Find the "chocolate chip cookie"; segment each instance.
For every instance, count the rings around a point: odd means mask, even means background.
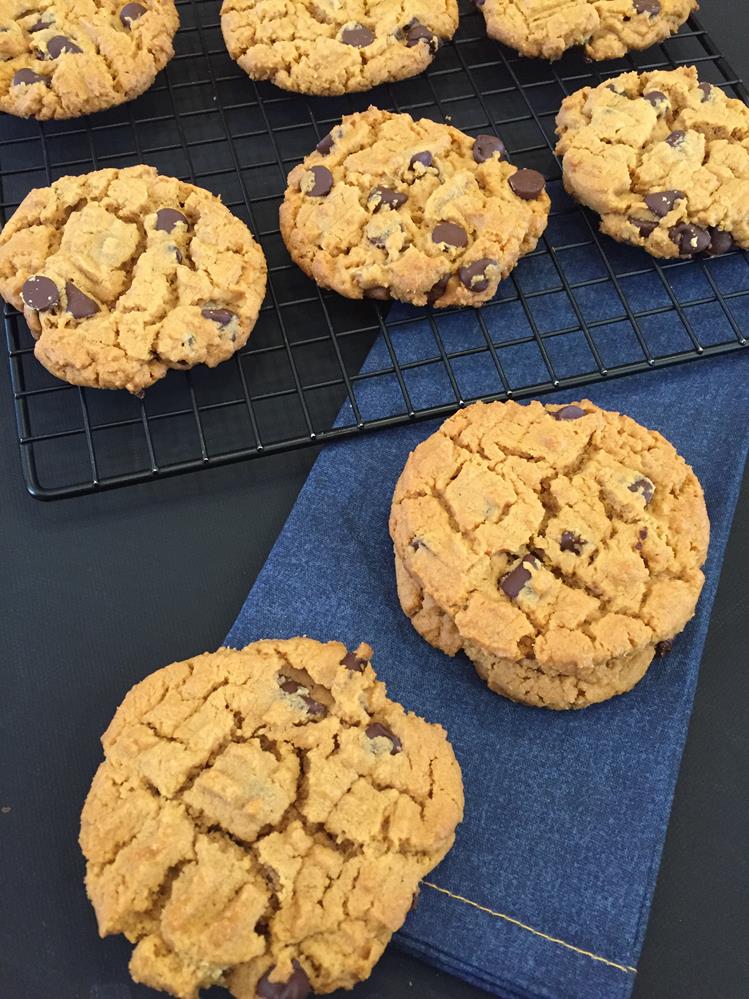
[[[270,81],[284,89],[308,94],[333,95],[370,89],[380,84],[414,76],[429,67],[441,42],[452,37],[458,25],[457,0],[383,0],[374,6],[359,0],[291,0],[283,5],[271,0],[224,0],[221,10],[221,25],[229,54],[253,79]]]
[[[36,340],[35,356],[52,374],[75,385],[128,390],[136,395],[175,368],[187,369],[201,363],[213,368],[246,344],[264,298],[267,269],[263,253],[246,226],[211,193],[175,179],[161,176],[151,167],[139,166],[61,178],[50,187],[31,191],[0,234],[0,294],[23,313]]]
[[[409,911],[421,879],[449,850],[464,808],[460,770],[443,729],[409,713],[388,698],[371,665],[372,650],[363,643],[352,653],[339,643],[297,639],[257,642],[240,651],[224,649],[158,670],[130,690],[102,739],[105,757],[94,778],[82,813],[80,843],[87,861],[86,885],[102,935],[123,933],[135,946],[129,968],[135,980],[185,999],[195,999],[201,989],[223,984],[239,999],[303,999],[312,991],[323,995],[365,979]]]
[[[319,143],[315,151],[291,171],[279,218],[282,235],[293,260],[319,284],[350,298],[396,299],[418,305],[477,305],[493,297],[499,283],[523,255],[533,250],[546,226],[550,204],[543,176],[534,170],[519,169],[507,162],[504,144],[496,135],[469,136],[450,126],[372,108],[343,118]]]
[[[617,240],[642,247],[655,257],[671,258],[721,254],[737,248],[749,248],[749,109],[743,102],[726,96],[720,88],[699,80],[693,66],[669,71],[624,74],[597,88],[584,88],[565,99],[557,118],[558,152],[563,158],[564,183],[568,192],[601,215],[601,230]]]
[[[137,97],[151,86],[156,76],[173,56],[173,38],[180,24],[174,0],[144,0],[138,3],[121,3],[110,0],[4,0],[0,5],[0,109],[17,116],[50,119],[74,118],[117,105]]]
[[[596,60],[619,58],[628,51],[646,49],[676,32],[698,6],[697,0],[475,0],[484,16],[488,35],[506,44],[527,56],[557,59],[571,46],[584,46],[586,57]]]
[[[476,403],[452,417],[411,453],[395,490],[390,519],[400,603],[416,629],[431,644],[452,656],[463,649],[491,690],[525,704],[556,709],[581,708],[629,690],[643,677],[655,655],[664,653],[692,617],[704,580],[701,569],[707,552],[709,525],[702,489],[692,470],[660,434],[585,401],[563,406]]]

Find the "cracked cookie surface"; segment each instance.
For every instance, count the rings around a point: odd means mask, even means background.
[[[42,119],[61,119],[77,117],[114,106],[137,97],[151,86],[156,76],[173,56],[173,38],[180,23],[174,0],[142,0],[138,3],[124,3],[117,0],[0,0],[0,109],[14,115]]]
[[[660,434],[642,427],[629,418],[585,402],[564,406],[506,403],[476,404],[457,414],[412,452],[396,487],[390,518],[399,596],[403,610],[426,641],[451,655],[464,650],[490,688],[522,703],[559,709],[582,707],[627,691],[643,676],[657,651],[663,654],[692,617],[704,580],[701,568],[707,552],[709,525],[701,487],[692,470]]]
[[[508,45],[525,56],[557,59],[570,47],[582,45],[589,59],[600,60],[622,57],[627,51],[646,49],[675,33],[698,6],[697,0],[482,0],[477,0],[477,5],[484,15],[488,35]]]
[[[172,178],[160,176],[153,167],[139,166],[120,170],[112,169],[58,180],[50,187],[31,191],[0,234],[0,294],[23,313],[36,340],[35,356],[52,374],[75,385],[126,390],[137,394],[164,376],[170,368],[186,369],[202,362],[213,368],[246,344],[264,297],[267,271],[264,255],[245,225],[211,193]]]
[[[460,771],[442,727],[425,722],[387,698],[384,685],[376,679],[367,644],[350,653],[343,645],[298,638],[257,642],[240,651],[224,649],[155,671],[129,692],[102,739],[105,754],[82,811],[80,843],[87,861],[86,885],[102,935],[122,933],[135,945],[130,967],[134,979],[186,999],[215,984],[225,985],[239,999],[278,999],[349,988],[368,974],[410,909],[421,878],[439,862],[451,846],[464,804]]]
[[[503,143],[494,135],[469,136],[450,126],[372,108],[346,117],[319,143],[316,150],[290,172],[280,215],[281,232],[292,259],[317,283],[350,298],[396,299],[418,305],[477,305],[494,297],[499,283],[523,255],[533,250],[546,226],[550,204],[542,175],[532,170],[520,170],[506,161]]]
[[[327,0],[224,0],[221,10],[222,31],[230,54],[252,79],[269,80],[285,90],[318,95],[331,95],[367,90],[380,84],[414,76],[429,66],[441,41],[452,38],[458,24],[458,9],[455,0]]]
[[[565,190],[601,215],[601,231],[617,240],[642,247],[655,257],[670,258],[721,254],[737,248],[749,248],[749,107],[708,83],[700,83],[694,66],[668,71],[623,74],[596,88],[584,88],[565,99],[557,118],[558,154],[562,156]]]

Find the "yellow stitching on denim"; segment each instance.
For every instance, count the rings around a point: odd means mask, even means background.
[[[506,914],[495,911],[432,883],[422,880],[423,885],[451,898],[461,902],[527,931],[534,935],[579,954],[629,974],[636,974],[638,970],[634,967],[623,965],[569,943],[561,939],[551,936],[528,925]]]

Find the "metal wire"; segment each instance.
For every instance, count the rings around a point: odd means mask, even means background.
[[[46,185],[65,174],[142,162],[211,190],[252,227],[269,261],[269,293],[248,346],[215,370],[173,371],[140,401],[123,393],[74,388],[54,379],[33,358],[33,342],[21,316],[8,306],[4,322],[23,475],[30,494],[43,499],[68,497],[351,436],[369,430],[447,414],[474,398],[523,397],[746,348],[749,260],[740,252],[712,260],[659,262],[599,235],[596,218],[563,195],[559,163],[554,155],[554,118],[564,95],[624,71],[697,65],[701,76],[746,101],[748,94],[696,18],[664,44],[610,63],[586,63],[579,52],[569,52],[557,63],[525,59],[486,38],[482,15],[465,4],[455,40],[441,50],[427,74],[364,94],[311,99],[248,80],[229,58],[219,31],[219,0],[182,0],[176,57],[151,90],[131,104],[80,120],[41,124],[4,117],[0,125],[0,211],[5,221],[32,187]],[[288,172],[343,115],[371,104],[451,122],[471,134],[489,130],[501,135],[515,164],[539,168],[547,177],[555,205],[546,235],[483,309],[435,311],[349,301],[315,287],[291,262],[280,238],[277,216]],[[437,372],[445,390],[425,396],[419,377]]]

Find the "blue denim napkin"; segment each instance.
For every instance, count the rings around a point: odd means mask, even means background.
[[[387,522],[392,490],[410,449],[435,430],[435,421],[380,432],[328,446],[319,457],[270,556],[226,641],[236,647],[262,637],[306,634],[321,640],[339,639],[353,648],[363,639],[375,648],[374,666],[394,699],[447,729],[463,771],[467,808],[453,851],[425,881],[418,905],[397,937],[402,946],[446,970],[508,999],[532,997],[595,999],[628,996],[633,986],[694,694],[704,640],[747,453],[749,404],[749,351],[591,386],[576,393],[663,432],[694,467],[705,489],[713,529],[706,583],[696,616],[666,659],[657,661],[634,692],[583,712],[557,713],[517,706],[488,691],[465,658],[450,659],[423,642],[398,607]],[[364,418],[403,410],[403,396],[393,377],[357,382],[356,401]],[[415,405],[447,401],[443,368],[421,368],[409,388]],[[465,375],[464,397],[484,391],[495,371],[488,356]],[[425,319],[410,328],[400,347],[416,354],[432,334]],[[394,343],[376,342],[364,371],[385,368]],[[447,318],[457,339],[472,337],[470,312]],[[544,397],[559,403],[576,397],[569,391]],[[344,424],[354,418],[348,403],[339,417]]]

